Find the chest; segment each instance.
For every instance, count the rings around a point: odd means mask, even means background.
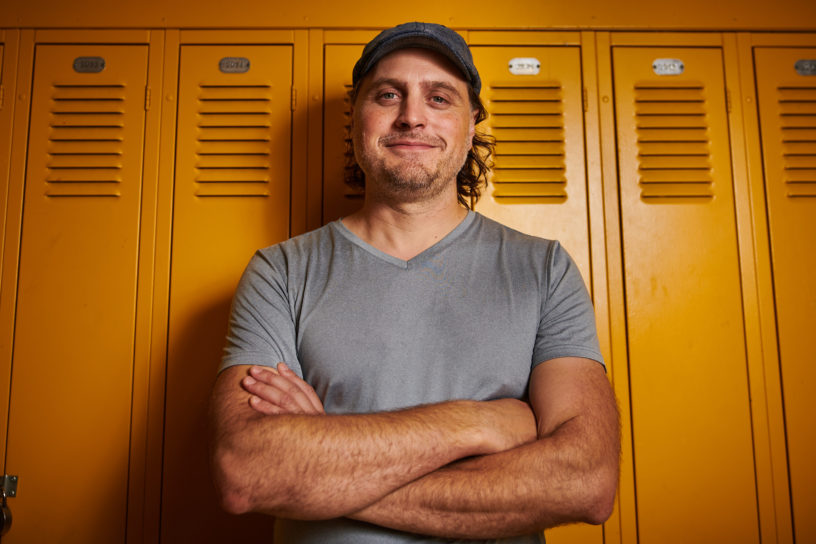
[[[432,259],[405,270],[394,267],[372,271],[370,267],[355,267],[353,262],[313,282],[305,292],[296,320],[298,356],[305,376],[323,398],[326,409],[335,412],[361,412],[392,409],[459,398],[479,400],[502,397],[523,397],[526,393],[539,319],[540,297],[535,279],[497,269]]]

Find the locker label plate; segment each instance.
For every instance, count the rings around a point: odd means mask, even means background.
[[[509,70],[512,75],[536,75],[539,73],[541,64],[539,60],[535,58],[525,58],[517,57],[519,58],[514,58],[509,61]]]
[[[101,57],[77,57],[73,62],[73,69],[79,73],[100,73],[105,69],[106,65],[105,59]]]
[[[250,62],[248,58],[240,57],[224,57],[219,62],[219,68],[222,73],[245,73],[249,71],[250,66]]]
[[[681,75],[684,71],[684,65],[683,60],[667,58],[660,58],[654,60],[652,64],[652,68],[655,74],[660,76],[667,75]]]
[[[806,76],[812,76],[816,75],[816,59],[801,59],[795,62],[795,69],[799,75]]]

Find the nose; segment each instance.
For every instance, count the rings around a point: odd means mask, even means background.
[[[396,126],[401,129],[408,130],[424,126],[426,122],[425,111],[425,105],[423,99],[415,93],[409,93],[403,100],[400,105],[399,114],[395,122]]]

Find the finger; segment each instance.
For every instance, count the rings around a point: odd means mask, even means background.
[[[258,365],[253,365],[255,366],[250,367],[248,374],[258,380],[264,382],[268,382],[273,376],[280,375],[277,369],[273,367],[262,366]]]
[[[287,413],[281,408],[259,397],[252,395],[249,400],[250,407],[264,415],[277,415]]]
[[[303,413],[303,406],[300,404],[309,405],[305,400],[301,403],[289,392],[295,390],[299,395],[299,390],[294,386],[284,381],[281,388],[280,384],[276,384],[267,376],[267,382],[257,380],[251,376],[247,376],[242,380],[242,384],[245,390],[268,404],[274,405],[286,413]]]
[[[325,413],[322,402],[312,386],[295,374],[285,363],[282,362],[278,364],[278,370],[281,376],[293,378],[295,383],[306,396],[317,413]]]
[[[289,379],[276,375],[269,375],[264,377],[265,381],[260,381],[251,376],[245,377],[242,382],[244,389],[268,402],[278,406],[288,413],[315,413],[312,404],[298,386]]]

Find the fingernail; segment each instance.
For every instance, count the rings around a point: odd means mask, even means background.
[[[249,377],[246,377],[244,382],[245,384],[250,386],[255,384],[256,382],[257,381],[253,378],[248,376]]]
[[[283,362],[280,362],[278,366],[278,368],[281,368],[286,371],[290,371],[289,367]]]

